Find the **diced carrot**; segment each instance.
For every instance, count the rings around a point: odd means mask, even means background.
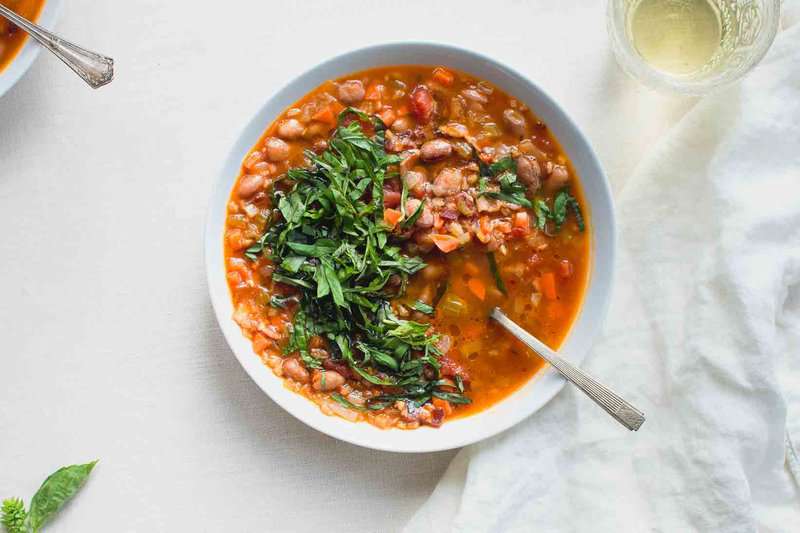
[[[408,104],[404,103],[402,104],[396,108],[396,113],[398,117],[403,116],[410,114],[410,108]]]
[[[384,87],[377,80],[373,80],[368,86],[365,93],[365,100],[381,100]]]
[[[336,116],[331,106],[330,105],[323,108],[316,113],[312,116],[312,120],[324,123],[333,126],[336,124]]]
[[[481,300],[485,300],[486,294],[486,288],[484,283],[480,279],[472,277],[467,281],[467,285],[470,290],[477,298]]]
[[[519,211],[514,216],[513,226],[516,228],[521,228],[526,230],[530,230],[530,218],[528,212],[524,211]]]
[[[443,410],[446,416],[451,415],[453,410],[451,404],[447,401],[437,397],[433,397],[431,401],[435,408],[439,408]]]
[[[546,272],[541,275],[539,279],[539,286],[542,293],[546,299],[551,300],[556,300],[557,298],[556,284],[555,275],[551,272]]]
[[[479,268],[474,262],[470,261],[469,261],[464,264],[464,272],[471,276],[476,276],[480,273],[480,269]]]
[[[459,243],[458,239],[450,235],[438,234],[432,234],[431,237],[434,243],[442,252],[447,253],[451,252],[455,250],[459,247]]]
[[[382,110],[378,115],[384,124],[389,128],[396,119],[396,115],[393,109],[389,108],[385,108],[387,109]]]
[[[559,263],[559,275],[563,278],[567,278],[571,277],[573,272],[573,268],[572,264],[569,259],[562,259]]]
[[[438,67],[433,70],[433,79],[440,84],[447,87],[451,86],[453,83],[455,78],[452,72],[442,67]]]
[[[402,212],[400,210],[385,208],[384,211],[384,221],[389,227],[394,228],[403,216]]]

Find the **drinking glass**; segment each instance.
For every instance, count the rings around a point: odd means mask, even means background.
[[[629,75],[651,87],[691,95],[698,95],[710,92],[741,78],[761,60],[774,40],[779,25],[780,0],[609,0],[607,11],[607,26],[614,53],[620,65]],[[683,30],[668,24],[688,12],[705,16],[689,23],[695,32],[700,27],[707,31],[702,32],[703,40],[680,42],[687,34],[673,35],[668,33]],[[690,65],[689,59],[698,60],[697,54],[704,54],[693,68],[680,69],[680,62],[654,64],[653,56],[646,53],[654,50],[668,51],[677,55],[687,54],[685,66]],[[654,33],[647,49],[641,45],[641,20],[635,17],[656,13],[673,19],[650,19],[657,21],[651,27]],[[713,15],[715,28],[710,29],[709,20]],[[677,68],[663,68],[664,64],[677,66]],[[666,42],[675,46],[659,47]],[[639,8],[648,12],[636,14]]]

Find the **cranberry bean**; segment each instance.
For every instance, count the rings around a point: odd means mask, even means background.
[[[428,162],[439,160],[449,156],[452,152],[452,147],[449,142],[442,139],[436,139],[425,142],[421,147],[420,152],[420,157],[423,161]]]
[[[503,112],[503,116],[505,124],[515,136],[521,137],[526,134],[527,126],[526,121],[523,115],[517,111],[512,109],[507,109]]]
[[[283,361],[282,368],[282,373],[291,379],[300,383],[308,383],[310,378],[309,373],[297,358],[288,358]]]
[[[345,105],[353,105],[363,101],[365,94],[365,90],[361,80],[348,80],[339,85],[338,92],[339,98]]]
[[[345,378],[337,372],[332,370],[324,370],[326,371],[315,370],[313,373],[312,386],[316,391],[328,392],[336,390],[345,383]]]
[[[301,137],[305,129],[301,122],[294,118],[282,121],[278,127],[278,134],[282,139],[291,140],[297,139]]]
[[[289,156],[289,145],[281,139],[270,137],[264,143],[268,159],[274,162],[285,161]]]
[[[254,195],[264,184],[264,176],[256,174],[247,174],[239,182],[237,192],[240,198],[246,199]]]

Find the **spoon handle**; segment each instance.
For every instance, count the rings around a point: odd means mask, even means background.
[[[93,88],[98,88],[112,81],[114,73],[113,59],[81,47],[73,43],[69,42],[31,22],[4,6],[0,3],[0,14],[19,27],[23,29],[37,41],[52,52]]]
[[[645,420],[644,414],[609,388],[599,382],[582,370],[569,362],[506,316],[499,308],[494,308],[489,316],[494,319],[517,338],[538,354],[549,363],[567,379],[579,388],[613,417],[624,426],[630,430],[635,431],[639,429]]]

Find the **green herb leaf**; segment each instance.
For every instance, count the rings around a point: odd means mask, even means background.
[[[514,159],[510,156],[507,156],[491,164],[488,168],[491,175],[495,176],[503,172],[511,170],[515,173],[516,171],[516,164]]]
[[[433,396],[447,401],[451,403],[458,404],[467,404],[471,403],[471,400],[462,394],[453,392],[433,391],[432,394]]]
[[[270,296],[269,304],[273,307],[276,308],[284,309],[288,308],[289,304],[298,302],[297,297],[293,296],[284,297],[274,294]]]
[[[536,222],[538,229],[545,230],[548,221],[553,222],[555,232],[559,231],[567,219],[569,208],[574,214],[578,228],[582,233],[585,229],[585,224],[578,201],[566,189],[559,192],[555,197],[551,208],[544,199],[537,199],[533,205],[537,221]]]
[[[400,242],[383,223],[383,192],[385,180],[395,176],[400,157],[385,152],[383,133],[385,127],[379,120],[355,109],[347,109],[339,115],[339,125],[328,141],[328,148],[321,154],[307,152],[308,167],[291,169],[272,189],[274,214],[264,233],[250,253],[254,258],[263,253],[275,267],[272,281],[296,288],[298,303],[285,353],[298,354],[307,368],[321,369],[321,362],[310,353],[309,340],[315,336],[330,340],[328,350],[332,359],[346,365],[356,374],[373,385],[390,387],[394,397],[415,402],[427,402],[438,388],[440,351],[435,347],[439,337],[430,331],[431,325],[399,319],[392,311],[389,301],[404,295],[409,278],[427,266],[421,257],[405,255]],[[422,214],[422,205],[401,222],[401,229],[410,228]],[[279,296],[270,298],[270,306],[285,307],[291,300]],[[512,161],[499,164],[495,169],[513,170]],[[374,128],[374,136],[368,137],[361,128]],[[509,176],[501,179],[502,184],[517,180]],[[401,199],[407,199],[405,187]]]
[[[489,183],[487,178],[483,178],[479,183],[479,191],[482,195],[512,203],[528,208],[532,208],[532,203],[526,198],[526,187],[518,181],[517,176],[514,171],[508,170],[515,165],[511,157],[502,159],[490,166],[490,170],[497,165],[497,169],[503,169],[502,173],[497,176],[497,181],[499,185],[499,191],[493,190],[488,190]],[[504,162],[508,160],[512,162],[509,164]]]
[[[341,394],[337,393],[333,393],[330,397],[338,403],[349,409],[357,411],[365,411],[367,410],[363,407],[356,405],[344,398]]]
[[[306,258],[301,256],[286,256],[281,263],[281,268],[289,272],[293,273],[297,273],[300,269],[300,268],[306,260]]]
[[[86,481],[97,461],[85,464],[73,465],[60,468],[46,479],[31,500],[28,522],[34,533],[38,532],[45,523],[62,508],[65,503],[76,494]]]
[[[417,208],[412,215],[405,220],[401,222],[400,226],[401,230],[405,230],[411,228],[417,221],[421,215],[424,209],[424,202],[420,202]]]
[[[416,300],[411,307],[415,310],[427,315],[434,315],[434,307],[420,300]]]
[[[507,294],[507,290],[505,285],[499,272],[495,257],[493,252],[488,252],[487,256],[490,272],[494,278],[497,287],[503,294]]]

